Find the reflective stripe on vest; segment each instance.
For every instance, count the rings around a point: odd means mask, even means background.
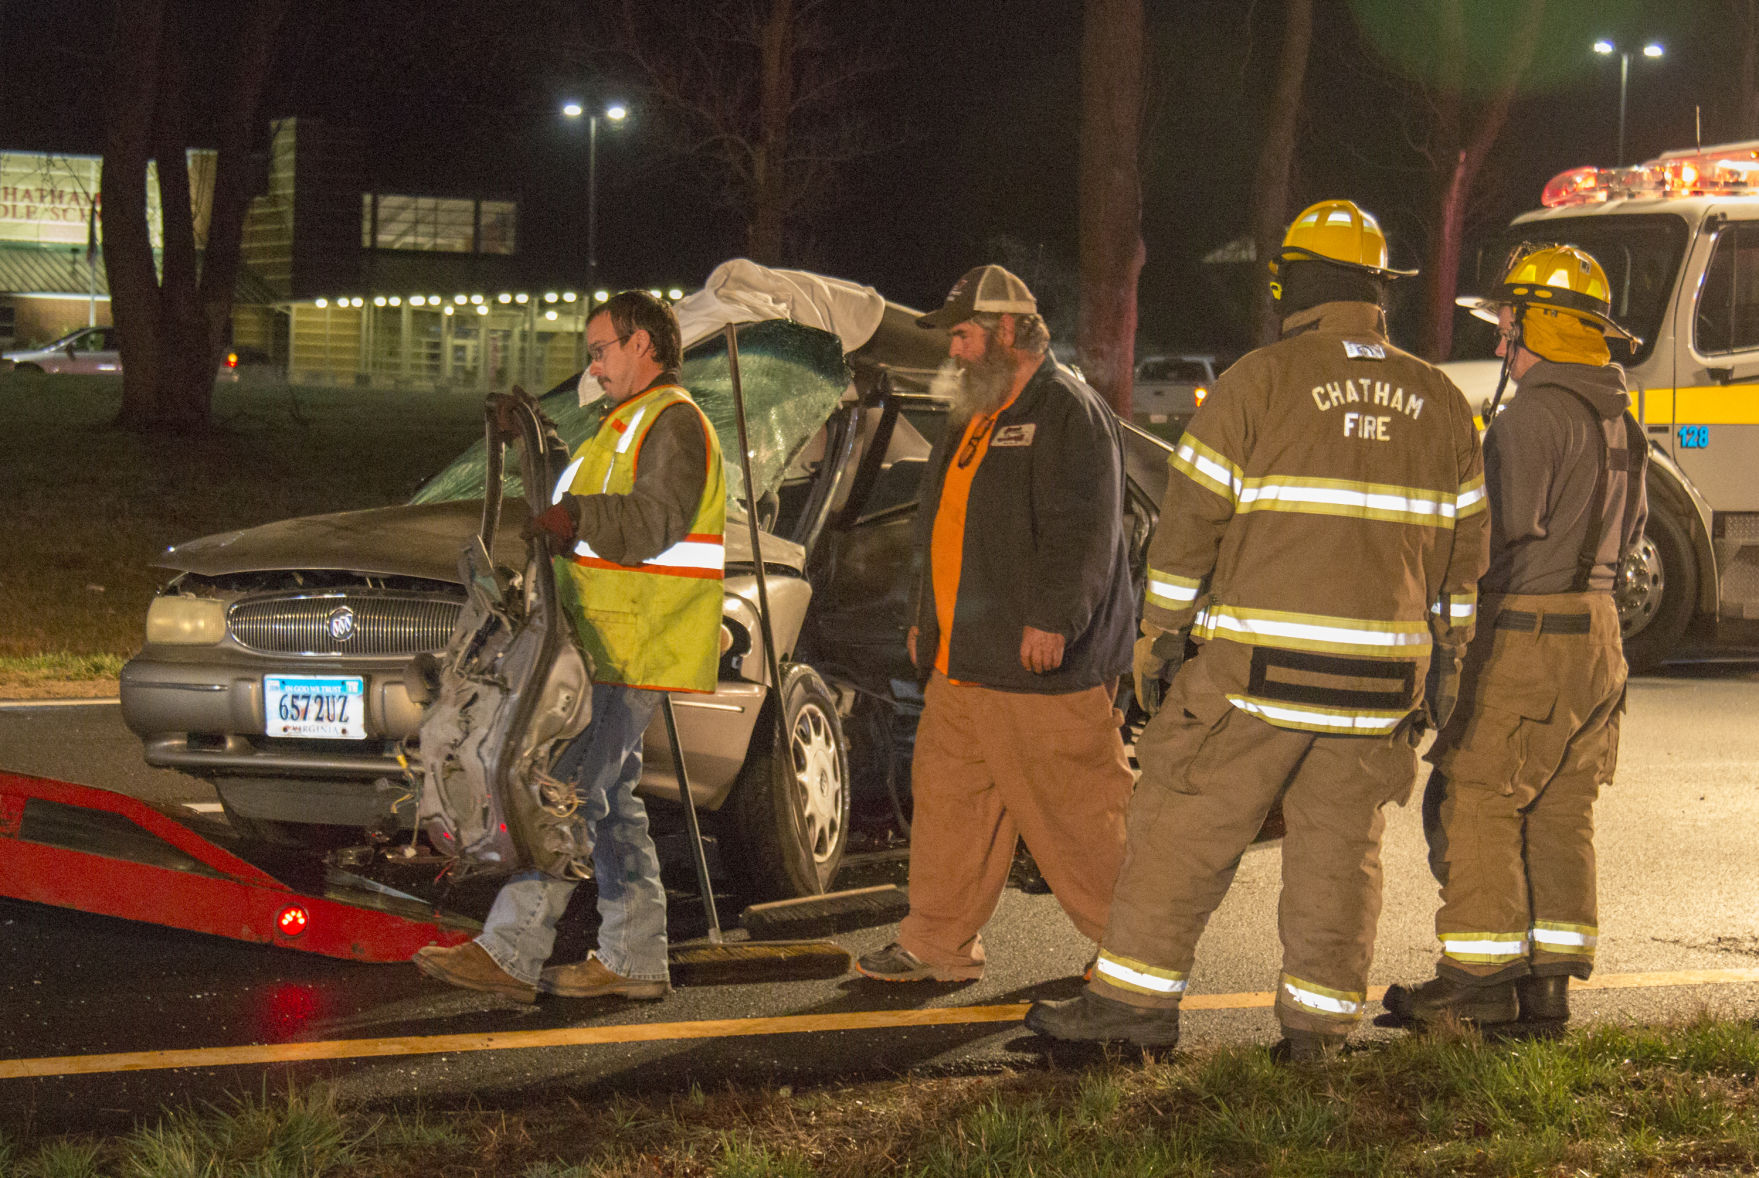
[[[1229,693],[1225,696],[1236,708],[1257,716],[1276,726],[1335,735],[1382,735],[1392,732],[1409,713],[1409,709],[1371,711],[1325,708],[1314,705],[1296,705],[1246,694]]]
[[[1201,638],[1220,636],[1240,643],[1370,657],[1413,657],[1432,643],[1427,622],[1378,621],[1211,604],[1197,615],[1193,629],[1194,635]]]
[[[723,537],[711,534],[692,534],[649,560],[634,566],[619,564],[601,557],[584,541],[577,542],[574,551],[575,563],[589,567],[609,567],[627,571],[637,571],[671,576],[720,578],[724,576],[725,550]]]

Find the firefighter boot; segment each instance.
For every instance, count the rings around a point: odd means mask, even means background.
[[[1179,1013],[1177,1008],[1157,1009],[1136,1006],[1096,994],[1088,990],[1071,999],[1034,1001],[1024,1018],[1025,1026],[1038,1035],[1067,1042],[1125,1043],[1144,1048],[1172,1048],[1179,1040]]]
[[[1570,974],[1543,975],[1530,975],[1519,979],[1516,983],[1519,1011],[1519,1022],[1524,1023],[1561,1024],[1570,1020],[1568,989]]]
[[[1519,1013],[1514,981],[1487,984],[1473,984],[1445,976],[1438,976],[1419,986],[1409,988],[1398,985],[1389,986],[1382,1002],[1387,1010],[1404,1021],[1425,1026],[1442,1022],[1450,1016],[1467,1025],[1491,1026],[1515,1021]]]
[[[1332,1035],[1292,1028],[1283,1027],[1283,1038],[1269,1049],[1272,1062],[1282,1065],[1317,1063],[1336,1056],[1343,1050],[1346,1040],[1345,1035]]]

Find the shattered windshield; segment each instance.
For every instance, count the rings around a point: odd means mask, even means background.
[[[822,427],[852,379],[836,335],[778,319],[739,327],[738,350],[754,477],[761,494],[774,489],[791,461]],[[725,335],[716,335],[687,351],[679,379],[714,426],[722,446],[729,500],[744,500],[743,476],[738,459],[737,429]],[[419,504],[482,497],[486,462],[485,442],[480,439],[416,492],[411,502]],[[542,397],[541,404],[572,452],[598,427],[597,406],[579,406],[573,382]],[[524,495],[516,463],[508,463],[502,487],[507,497]]]

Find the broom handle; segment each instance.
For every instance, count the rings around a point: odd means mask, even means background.
[[[774,716],[777,741],[781,747],[791,781],[798,777],[798,770],[794,763],[791,737],[785,715],[778,655],[774,641],[773,625],[767,590],[766,572],[757,519],[757,495],[753,485],[746,417],[739,363],[736,324],[725,326],[731,388],[735,406],[737,434],[745,493],[749,536],[759,601],[759,618],[771,690],[775,697]]]
[[[661,692],[661,705],[693,853],[693,859],[709,929],[708,938],[711,944],[721,944],[722,935],[712,890],[702,835],[687,774],[670,693]]]

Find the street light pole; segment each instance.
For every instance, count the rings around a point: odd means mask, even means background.
[[[570,118],[586,117],[588,126],[588,159],[586,227],[587,251],[587,293],[589,317],[593,290],[597,289],[596,214],[597,191],[596,172],[596,145],[598,124],[601,116],[614,123],[622,121],[628,114],[627,108],[621,104],[610,104],[601,111],[587,114],[582,103],[570,100],[561,109],[564,116]]]
[[[1626,120],[1628,76],[1631,52],[1619,49],[1611,40],[1602,39],[1593,44],[1594,51],[1603,55],[1618,54],[1620,61],[1619,84],[1618,129],[1616,165],[1622,167],[1625,162]],[[1665,49],[1658,43],[1650,42],[1641,50],[1645,57],[1658,58],[1663,55]]]

